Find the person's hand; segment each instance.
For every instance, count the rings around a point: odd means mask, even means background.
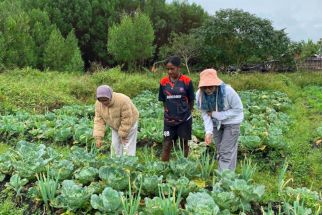
[[[210,145],[212,142],[212,134],[206,134],[205,137],[205,141],[206,145]]]
[[[97,137],[96,140],[96,147],[99,148],[101,147],[103,142],[101,137]]]
[[[128,143],[128,138],[127,137],[125,138],[121,138],[121,143],[125,145],[126,144]]]

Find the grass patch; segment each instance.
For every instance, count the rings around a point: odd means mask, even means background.
[[[130,74],[122,72],[117,68],[104,71],[98,73],[82,75],[78,73],[44,72],[27,68],[20,70],[13,70],[0,74],[0,114],[8,110],[10,111],[23,110],[30,112],[36,112],[40,113],[67,105],[78,104],[93,104],[95,101],[95,93],[97,86],[104,84],[112,86],[114,91],[123,93],[131,97],[135,96],[144,90],[158,91],[160,74],[142,74],[138,73]]]
[[[4,108],[1,104],[1,108],[10,110],[21,109],[33,112],[41,112],[63,106],[61,105],[80,103],[76,98],[70,95],[69,90],[69,83],[76,79],[78,75],[73,74],[53,72],[43,73],[39,71],[30,69],[24,69],[22,70],[15,70],[1,74],[0,83],[0,94],[2,95],[1,100],[4,104]]]
[[[0,154],[2,154],[9,150],[10,146],[8,144],[2,143],[0,141]]]
[[[166,75],[165,71],[157,73],[129,73],[123,72],[117,67],[112,69],[106,70],[92,74],[69,73],[55,72],[42,72],[29,68],[12,70],[0,74],[0,113],[6,110],[11,110],[22,109],[31,112],[42,112],[61,107],[65,105],[78,104],[92,104],[95,100],[95,91],[97,87],[102,84],[111,85],[114,91],[123,93],[131,97],[138,95],[142,90],[149,90],[157,92],[160,78]],[[237,90],[248,90],[252,89],[267,90],[277,90],[285,93],[292,99],[296,99],[297,91],[311,84],[322,85],[322,77],[321,73],[298,72],[296,73],[262,73],[240,74],[229,75],[227,74],[219,74],[220,78]],[[193,73],[189,75],[192,79],[196,90],[199,82],[199,73]]]
[[[17,207],[14,202],[14,195],[12,192],[4,193],[6,192],[1,192],[0,195],[0,214],[3,215],[22,215],[26,214],[28,206],[26,205],[21,206],[23,207]]]

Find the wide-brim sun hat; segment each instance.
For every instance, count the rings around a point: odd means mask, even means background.
[[[200,79],[199,83],[198,88],[202,87],[213,86],[218,86],[222,84],[223,82],[222,80],[218,78],[217,73],[218,72],[214,69],[204,69],[200,74]]]

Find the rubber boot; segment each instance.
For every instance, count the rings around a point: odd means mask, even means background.
[[[164,161],[169,161],[170,157],[170,155],[172,147],[173,144],[171,140],[164,140],[163,145],[162,151],[162,155],[161,160]]]

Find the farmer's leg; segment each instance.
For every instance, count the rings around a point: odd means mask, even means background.
[[[164,125],[164,138],[162,152],[161,160],[164,161],[169,161],[170,157],[170,155],[172,147],[174,144],[177,137],[176,126],[169,126],[165,124]]]
[[[128,137],[128,142],[124,147],[123,155],[135,156],[136,152],[137,136],[138,126],[138,122],[136,122],[132,127],[130,130]]]
[[[219,160],[219,153],[221,146],[222,139],[223,135],[223,130],[224,132],[223,124],[219,130],[218,131],[216,127],[214,127],[213,132],[213,140],[216,147],[216,159]]]
[[[219,157],[218,162],[218,170],[221,171],[225,169],[235,170],[237,161],[237,157],[238,143],[237,143],[240,131],[240,124],[235,124],[233,125],[224,125],[224,131],[222,137],[221,144],[220,148],[218,152]]]
[[[117,130],[112,129],[112,142],[111,153],[112,155],[121,156],[122,154],[123,147],[121,141],[121,140],[118,134]]]
[[[183,123],[178,126],[178,136],[180,137],[180,141],[181,147],[184,153],[184,157],[188,157],[189,152],[189,148],[188,141],[191,140],[192,128],[192,118],[190,118],[190,119]]]

